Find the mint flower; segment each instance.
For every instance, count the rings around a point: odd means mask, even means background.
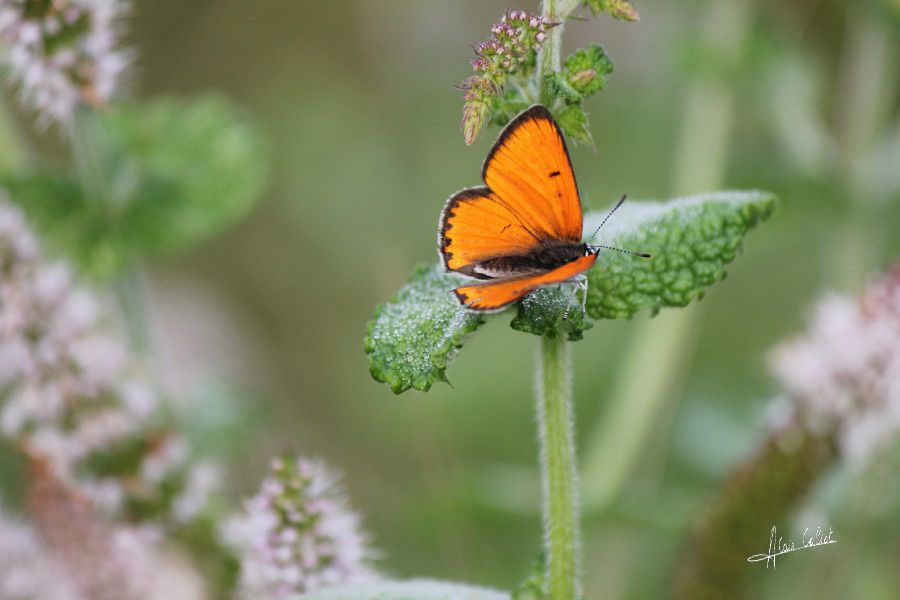
[[[7,600],[80,600],[80,596],[59,565],[49,559],[41,541],[32,527],[11,517],[0,509],[0,598]]]
[[[489,117],[493,100],[505,86],[508,76],[526,72],[534,67],[536,53],[547,37],[547,30],[554,25],[541,16],[521,10],[508,10],[491,29],[492,36],[490,40],[476,44],[474,50],[476,58],[470,62],[477,75],[467,78],[460,87],[464,94],[464,107],[461,125],[466,143],[471,144],[477,136],[485,121]]]
[[[30,550],[38,564],[48,569],[40,576],[54,579],[54,585],[67,593],[61,598],[75,600],[189,600],[204,597],[204,584],[192,567],[177,553],[166,547],[159,530],[151,527],[139,527],[111,523],[96,514],[89,502],[65,482],[59,479],[38,462],[32,465],[29,495],[29,506],[35,525],[36,540],[32,540]],[[37,597],[57,600],[56,595],[46,595]]]
[[[900,431],[900,301],[900,268],[896,268],[868,288],[860,300],[830,294],[818,302],[806,333],[776,348],[770,359],[772,371],[784,387],[792,411],[814,432],[827,435],[836,434],[842,456],[855,467],[863,466],[870,456]]]
[[[106,331],[96,298],[74,284],[72,272],[64,263],[44,261],[36,239],[18,209],[11,206],[0,191],[0,433],[18,446],[30,459],[37,460],[106,514],[116,515],[126,511],[142,510],[141,514],[129,513],[129,518],[167,515],[178,523],[196,515],[215,482],[207,467],[189,465],[189,450],[184,440],[165,427],[162,400],[121,343]],[[202,471],[192,475],[192,467]]]
[[[370,566],[374,553],[368,548],[368,536],[361,530],[359,517],[348,509],[346,499],[337,484],[337,478],[320,463],[301,458],[282,457],[274,459],[258,494],[246,501],[243,513],[227,522],[223,528],[222,535],[237,551],[241,561],[240,588],[245,598],[285,598],[293,594],[343,584],[361,583],[377,578]]]
[[[0,10],[0,53],[11,74],[11,80],[18,87],[21,103],[37,112],[39,125],[45,126],[53,122],[67,127],[79,105],[101,106],[109,102],[118,92],[123,73],[131,62],[130,52],[119,49],[119,20],[128,5],[118,0],[3,0]]]

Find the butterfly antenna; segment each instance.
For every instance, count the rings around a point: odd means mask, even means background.
[[[593,233],[588,240],[587,245],[592,248],[612,250],[622,253],[645,258],[652,258],[651,254],[631,251],[604,245],[592,245],[591,243],[596,235],[607,221],[625,201],[627,199],[627,195],[623,195],[616,205],[613,207]]]
[[[622,253],[640,257],[645,258],[652,258],[652,254],[630,251],[614,247],[603,245],[593,246],[593,247],[602,249],[613,250]]]
[[[623,195],[618,202],[610,211],[606,216],[601,223],[595,230],[588,240],[587,244],[590,246],[592,241],[603,226],[608,220],[625,201],[627,199],[627,195]]]

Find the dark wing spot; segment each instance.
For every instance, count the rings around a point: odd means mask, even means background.
[[[559,176],[561,174],[560,171],[554,171],[550,173],[549,173],[548,177],[552,178],[555,177]]]

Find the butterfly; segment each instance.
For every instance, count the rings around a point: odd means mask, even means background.
[[[490,311],[502,309],[521,299],[539,287],[584,279],[583,273],[595,264],[600,248],[619,249],[582,243],[583,217],[579,193],[563,134],[546,107],[536,104],[521,113],[506,126],[485,159],[481,174],[485,185],[461,190],[447,200],[441,213],[438,235],[439,256],[445,269],[487,282],[458,287],[452,291],[463,306],[478,311]],[[622,251],[644,257],[650,255]],[[625,200],[624,195],[613,211]]]

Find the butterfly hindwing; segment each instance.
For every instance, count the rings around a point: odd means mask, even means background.
[[[442,213],[438,239],[441,258],[446,269],[474,276],[473,265],[488,259],[511,254],[523,254],[540,245],[538,234],[528,229],[513,211],[488,188],[480,187],[463,190],[453,195],[447,202]]]
[[[532,291],[541,286],[564,282],[581,273],[591,267],[597,259],[597,254],[589,254],[548,272],[537,275],[497,280],[492,282],[460,287],[453,291],[463,305],[472,309],[485,311],[501,309],[519,300]]]

